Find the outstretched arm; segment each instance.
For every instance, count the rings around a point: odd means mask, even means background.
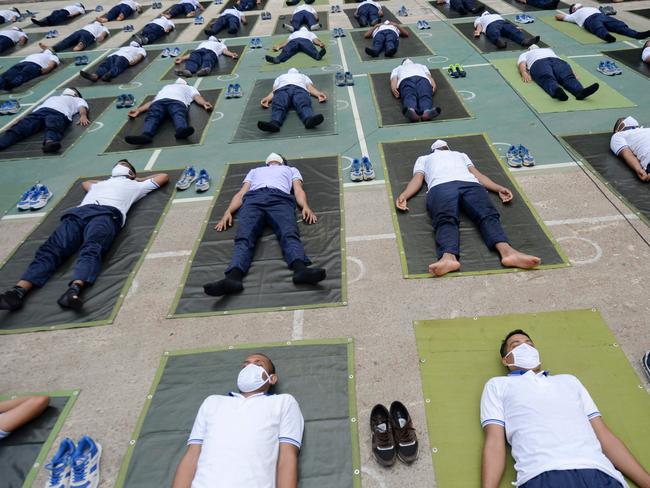
[[[493,424],[489,424],[484,427],[485,436],[482,454],[481,483],[481,488],[498,488],[505,469],[506,461],[506,447],[504,426]]]
[[[88,109],[85,107],[80,107],[79,110],[79,118],[78,125],[87,126],[91,123],[88,117]]]
[[[650,175],[641,165],[639,160],[629,148],[625,147],[617,154],[637,175],[639,179],[645,182],[650,181]]]
[[[436,88],[436,84],[433,78],[430,73],[427,73],[427,78],[431,84],[433,93],[435,93],[437,86]]]
[[[129,111],[128,114],[129,117],[134,118],[138,117],[141,113],[144,113],[148,111],[153,101],[152,101],[145,103],[138,107]]]
[[[518,69],[521,77],[524,83],[529,83],[532,79],[527,69],[526,63],[524,62],[518,64]]]
[[[273,46],[272,49],[275,51],[279,51],[283,49],[288,43],[289,42],[288,39],[287,40],[279,44]]]
[[[312,84],[308,84],[310,85],[307,85],[307,89],[310,94],[311,95],[317,98],[320,103],[325,102],[327,99],[327,95],[323,92],[322,92],[315,88],[316,87]]]
[[[404,211],[408,211],[407,201],[414,196],[419,192],[424,182],[424,174],[419,172],[414,174],[412,178],[402,193],[397,197],[396,202],[396,207],[400,210]]]
[[[269,108],[270,104],[272,103],[273,95],[273,91],[272,91],[260,101],[263,108]]]
[[[299,451],[297,447],[291,444],[285,443],[280,443],[277,468],[277,475],[276,484],[277,488],[296,488],[298,485],[298,457]]]
[[[199,94],[195,96],[194,95],[193,99],[196,103],[200,105],[207,111],[211,111],[213,107],[211,103],[210,103],[206,100]]]
[[[58,65],[56,62],[52,61],[50,61],[47,66],[48,67],[42,68],[41,73],[44,75],[50,72],[55,69]]]
[[[376,28],[376,27],[372,26],[374,27],[370,27],[364,34],[364,38],[372,38],[372,34]]]
[[[223,54],[233,59],[237,59],[239,55],[235,52],[228,50],[229,49],[224,49]]]
[[[160,173],[144,178],[137,178],[137,181],[145,181],[151,179],[159,186],[157,187],[161,187],[165,185],[169,182],[169,178],[168,174],[164,173]]]
[[[145,57],[144,55],[140,54],[139,54],[131,61],[129,63],[130,66],[133,66],[141,62]]]
[[[398,99],[400,98],[400,94],[398,86],[398,78],[396,77],[390,79],[390,88],[394,98]]]
[[[475,27],[474,32],[474,36],[475,38],[479,38],[482,31],[482,26],[480,23]]]
[[[555,19],[559,21],[564,21],[566,19],[567,15],[563,13],[558,13],[555,15]]]
[[[395,24],[393,24],[399,31],[399,36],[402,37],[409,37],[409,31],[399,25]]]
[[[174,478],[172,488],[190,488],[195,475],[199,457],[200,455],[202,446],[198,443],[189,445],[185,454],[179,463]]]
[[[513,200],[513,195],[511,191],[507,188],[496,183],[488,177],[484,175],[474,166],[469,166],[468,170],[476,177],[480,184],[490,191],[498,193],[500,198],[503,203],[508,203]]]
[[[294,180],[292,186],[297,205],[301,208],[303,221],[307,224],[312,224],[317,221],[317,217],[313,212],[308,205],[306,193],[305,193],[302,182],[301,180]]]
[[[232,226],[233,216],[242,205],[244,196],[249,190],[251,186],[250,182],[244,182],[241,188],[233,197],[228,207],[219,222],[215,225],[215,229],[220,232],[226,230],[231,226]]]

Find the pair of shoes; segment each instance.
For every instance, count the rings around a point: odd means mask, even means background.
[[[135,104],[135,98],[133,94],[122,94],[117,97],[116,104],[116,108],[120,109],[123,108],[132,108]]]
[[[160,2],[152,2],[151,8],[154,9],[161,9],[162,7],[162,3]]]
[[[89,64],[89,60],[87,56],[86,55],[82,55],[80,56],[76,56],[75,59],[75,65],[80,66]]]
[[[642,366],[644,371],[650,380],[650,351],[647,351],[642,358],[641,363],[642,361]]]
[[[124,26],[123,31],[126,32],[132,32],[136,30],[132,24],[128,24]]]
[[[0,115],[11,115],[15,114],[19,112],[21,107],[18,100],[11,99],[3,102],[0,105]]]
[[[239,83],[234,83],[236,84],[228,84],[226,90],[226,98],[229,99],[236,98],[240,98],[244,95],[243,94],[241,87]]]
[[[622,70],[612,61],[608,60],[604,60],[599,63],[597,70],[603,74],[609,76],[619,75],[622,74]]]
[[[259,49],[263,47],[262,42],[260,37],[252,37],[250,41],[250,48],[253,49]]]
[[[49,190],[47,186],[38,183],[25,191],[22,195],[16,206],[18,210],[38,210],[46,206],[53,194]]]
[[[408,16],[408,8],[407,10],[406,6],[402,5],[398,11],[397,14],[399,16]]]
[[[270,12],[266,11],[262,11],[261,14],[261,20],[271,20],[272,16]]]
[[[180,53],[180,48],[176,47],[172,49],[168,48],[164,48],[161,54],[162,59],[163,58],[172,57],[176,57],[181,54]]]
[[[48,39],[54,38],[58,37],[58,30],[51,30],[46,33],[45,38]]]
[[[335,75],[335,81],[336,85],[341,87],[344,86],[354,86],[354,79],[352,73],[348,71],[347,72],[339,71]]]
[[[346,37],[346,35],[343,29],[341,28],[335,28],[332,30],[333,36],[334,38],[341,37]]]
[[[352,182],[369,181],[375,179],[375,172],[373,166],[371,162],[367,156],[363,156],[360,161],[358,158],[353,159],[350,171],[350,179]]]
[[[95,8],[95,12],[102,12],[104,9],[102,5],[97,5]]]
[[[617,14],[617,12],[612,6],[606,5],[608,6],[603,6],[599,7],[600,12],[604,14],[609,16],[613,16]]]
[[[76,446],[70,438],[64,438],[51,461],[44,467],[50,472],[46,488],[95,488],[99,485],[100,471],[100,460],[102,452],[101,445],[92,440],[89,436],[84,435],[78,442]]]
[[[430,29],[430,25],[429,25],[428,21],[424,20],[419,20],[417,23],[417,28],[421,30]]]
[[[392,466],[398,459],[407,464],[411,464],[417,459],[418,451],[418,442],[416,433],[409,413],[405,406],[400,401],[394,401],[391,405],[389,410],[383,405],[379,404],[374,406],[370,415],[370,427],[372,435],[372,451],[378,463],[384,466]]]
[[[467,77],[467,72],[463,69],[462,65],[458,64],[453,64],[448,67],[447,71],[449,75],[453,78]]]
[[[175,185],[177,190],[182,191],[186,190],[196,181],[196,192],[206,192],[210,187],[210,183],[211,179],[208,173],[205,169],[201,169],[197,176],[196,169],[192,166],[190,166],[185,168],[180,178]]]
[[[515,16],[515,22],[525,24],[532,23],[534,22],[534,18],[528,15],[529,14],[522,13]]]
[[[194,20],[194,24],[196,25],[200,25],[204,24],[204,17],[199,15],[200,16],[195,17]]]
[[[25,13],[22,15],[25,17],[31,18],[35,17],[36,13],[29,11],[31,10],[26,9]]]
[[[342,12],[340,5],[336,4],[331,6],[330,13],[338,13]]]
[[[535,166],[535,159],[526,147],[522,145],[514,146],[516,145],[511,145],[507,152],[506,157],[506,161],[509,166],[513,168],[519,168],[523,166],[528,167]]]

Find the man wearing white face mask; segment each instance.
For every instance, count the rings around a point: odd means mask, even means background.
[[[301,445],[304,427],[304,420],[295,398],[288,394],[269,394],[269,390],[278,383],[278,376],[271,360],[263,354],[258,353],[247,357],[237,378],[238,392],[231,392],[228,396],[220,395],[209,396],[200,407],[187,443],[188,447],[177,468],[172,488],[212,488],[217,487],[240,488],[296,488],[298,484],[298,456]]]
[[[148,194],[164,185],[168,182],[168,174],[161,173],[144,179],[136,179],[136,171],[129,161],[121,160],[113,167],[110,179],[100,181],[89,180],[82,183],[82,187],[87,193],[80,205],[67,210],[61,218],[61,223],[37,251],[34,259],[15,286],[0,295],[0,310],[15,310],[20,309],[27,294],[35,287],[39,288],[43,286],[62,263],[78,251],[79,252],[69,288],[56,302],[62,307],[78,310],[82,307],[81,292],[84,287],[95,282],[100,271],[102,258],[109,249],[114,239],[126,221],[126,215],[133,204]]]
[[[107,82],[123,73],[126,69],[139,63],[146,57],[146,50],[140,46],[136,41],[131,41],[129,45],[121,48],[107,57],[97,68],[94,73],[84,71],[80,71],[80,75],[84,78],[93,82],[100,80]]]
[[[639,123],[635,118],[629,116],[624,118],[619,118],[616,122],[613,129],[613,134],[610,141],[610,147],[613,153],[623,160],[636,174],[640,180],[646,182],[650,181],[650,128],[641,127]]]
[[[482,464],[482,488],[497,488],[500,484],[506,461],[506,440],[510,443],[517,473],[516,486],[523,488],[627,488],[623,474],[642,487],[650,487],[650,475],[636,460],[621,441],[608,429],[588,392],[576,377],[566,374],[552,375],[542,370],[539,353],[527,333],[518,329],[509,333],[502,342],[500,349],[501,363],[509,369],[508,376],[491,378],[485,385],[481,399],[480,416],[485,435]]]
[[[403,113],[410,122],[429,121],[436,117],[441,113],[441,108],[433,106],[433,96],[436,89],[435,81],[433,79],[428,68],[424,65],[418,63],[414,63],[411,59],[407,58],[402,61],[401,65],[393,69],[390,76],[390,85],[391,91],[394,97],[402,100]]]
[[[178,78],[175,83],[164,86],[158,93],[153,100],[129,111],[128,116],[135,119],[142,113],[147,113],[145,120],[142,134],[126,136],[125,141],[130,144],[141,145],[151,143],[161,123],[165,117],[170,117],[175,127],[175,139],[185,139],[192,135],[196,130],[188,124],[189,105],[194,101],[208,111],[212,111],[212,105],[204,99],[196,88],[189,86],[184,79]]]

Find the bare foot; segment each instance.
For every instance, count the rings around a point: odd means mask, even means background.
[[[82,43],[78,43],[72,50],[76,52],[81,51],[85,49],[85,45]]]
[[[108,19],[105,17],[103,17],[99,16],[100,17],[96,17],[95,21],[96,19],[97,22],[104,23],[108,22]]]
[[[541,259],[538,257],[525,254],[513,249],[511,252],[503,256],[501,260],[502,265],[509,267],[514,267],[524,269],[528,269],[533,268],[541,264]]]
[[[456,271],[460,269],[461,265],[460,263],[453,254],[445,253],[442,258],[428,266],[428,271],[433,275],[438,276],[442,276],[448,273]]]
[[[120,13],[117,18],[118,21],[123,21],[125,19],[124,14]]]
[[[39,42],[38,44],[41,49],[44,50],[51,50],[51,48],[46,44],[42,42]]]

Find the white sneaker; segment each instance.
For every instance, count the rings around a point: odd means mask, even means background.
[[[72,457],[71,465],[72,471],[72,477],[69,488],[98,488],[100,477],[100,461],[102,450],[101,445],[95,442],[88,436],[83,436],[79,441]]]
[[[46,185],[41,185],[39,189],[33,195],[30,201],[29,208],[32,210],[38,210],[46,206],[48,202],[51,198],[53,194],[49,190]]]

